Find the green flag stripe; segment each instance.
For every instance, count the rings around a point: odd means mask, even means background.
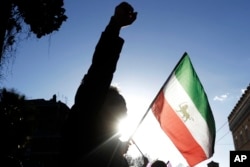
[[[185,53],[176,68],[174,72],[176,77],[185,90],[192,100],[196,106],[198,110],[207,123],[211,133],[211,135],[215,137],[215,124],[213,115],[208,101],[207,96],[199,79],[193,67],[189,57],[187,53]]]

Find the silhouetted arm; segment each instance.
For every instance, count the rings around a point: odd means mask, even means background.
[[[116,7],[114,15],[111,18],[109,23],[106,27],[105,31],[102,33],[98,43],[97,43],[93,57],[92,62],[87,74],[84,77],[75,97],[75,104],[80,106],[84,104],[82,103],[88,101],[87,105],[92,105],[93,106],[92,102],[94,102],[96,107],[100,107],[104,97],[107,91],[110,86],[113,76],[114,72],[115,72],[117,63],[124,41],[123,39],[119,37],[119,33],[122,27],[132,24],[135,21],[137,14],[129,4],[124,2]],[[83,106],[86,107],[86,105]]]
[[[88,104],[91,105],[91,102],[97,103],[97,107],[101,105],[100,103],[105,96],[106,92],[110,86],[116,67],[119,57],[124,41],[123,39],[119,37],[119,33],[120,29],[117,26],[112,18],[105,31],[101,35],[100,39],[96,46],[91,65],[87,73],[84,77],[75,97],[75,105],[81,105],[85,102],[90,101],[83,106],[86,108]],[[98,99],[102,100],[99,103],[98,100]]]
[[[100,38],[95,48],[91,65],[77,90],[75,98],[75,102],[70,112],[69,117],[65,126],[63,142],[62,166],[72,166],[72,164],[78,164],[84,155],[85,154],[90,152],[95,146],[96,134],[96,129],[100,127],[98,127],[98,113],[97,113],[104,102],[106,94],[110,86],[122,48],[124,41],[123,39],[119,37],[119,33],[122,27],[133,23],[136,18],[137,13],[133,12],[133,8],[129,4],[125,3],[122,3],[116,7],[115,14],[111,17],[110,21],[102,33]]]

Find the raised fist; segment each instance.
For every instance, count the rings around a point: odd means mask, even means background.
[[[132,6],[128,3],[127,2],[124,2],[120,3],[117,7],[116,5],[114,16],[114,18],[119,26],[122,27],[132,24],[136,19],[137,15],[137,12],[134,12],[134,10]]]

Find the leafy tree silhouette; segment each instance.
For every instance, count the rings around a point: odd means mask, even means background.
[[[30,29],[27,33],[29,34],[31,32],[35,34],[38,39],[53,32],[54,31],[58,31],[63,22],[66,21],[67,17],[64,13],[65,13],[65,9],[63,7],[64,3],[63,0],[0,0],[0,25],[1,23],[0,30],[0,66],[1,68],[3,58],[5,57],[5,53],[9,50],[12,51],[15,43],[17,39],[16,38],[17,34],[21,33],[25,26],[24,24],[29,25]]]
[[[4,88],[0,90],[0,131],[1,135],[0,150],[0,166],[4,165],[16,167],[20,166],[21,162],[23,158],[22,156],[28,142],[27,136],[32,133],[34,126],[31,126],[30,121],[28,121],[32,115],[35,116],[33,111],[36,111],[29,108],[32,106],[25,106],[25,96],[18,93],[15,89],[9,90]],[[34,114],[27,112],[31,110]]]

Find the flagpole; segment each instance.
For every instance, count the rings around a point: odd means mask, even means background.
[[[170,79],[170,78],[176,69],[177,67],[185,56],[189,56],[188,55],[185,51],[183,55],[176,65],[169,76],[168,77],[167,79],[162,86],[153,100],[149,106],[145,113],[136,127],[134,131],[130,137],[129,140],[134,140],[132,139],[134,135],[138,129],[139,127],[142,123],[145,118],[150,110],[152,105],[153,105],[156,99],[166,84]]]
[[[138,146],[132,138],[132,141],[133,143],[142,155],[144,157],[145,157],[143,153]]]

